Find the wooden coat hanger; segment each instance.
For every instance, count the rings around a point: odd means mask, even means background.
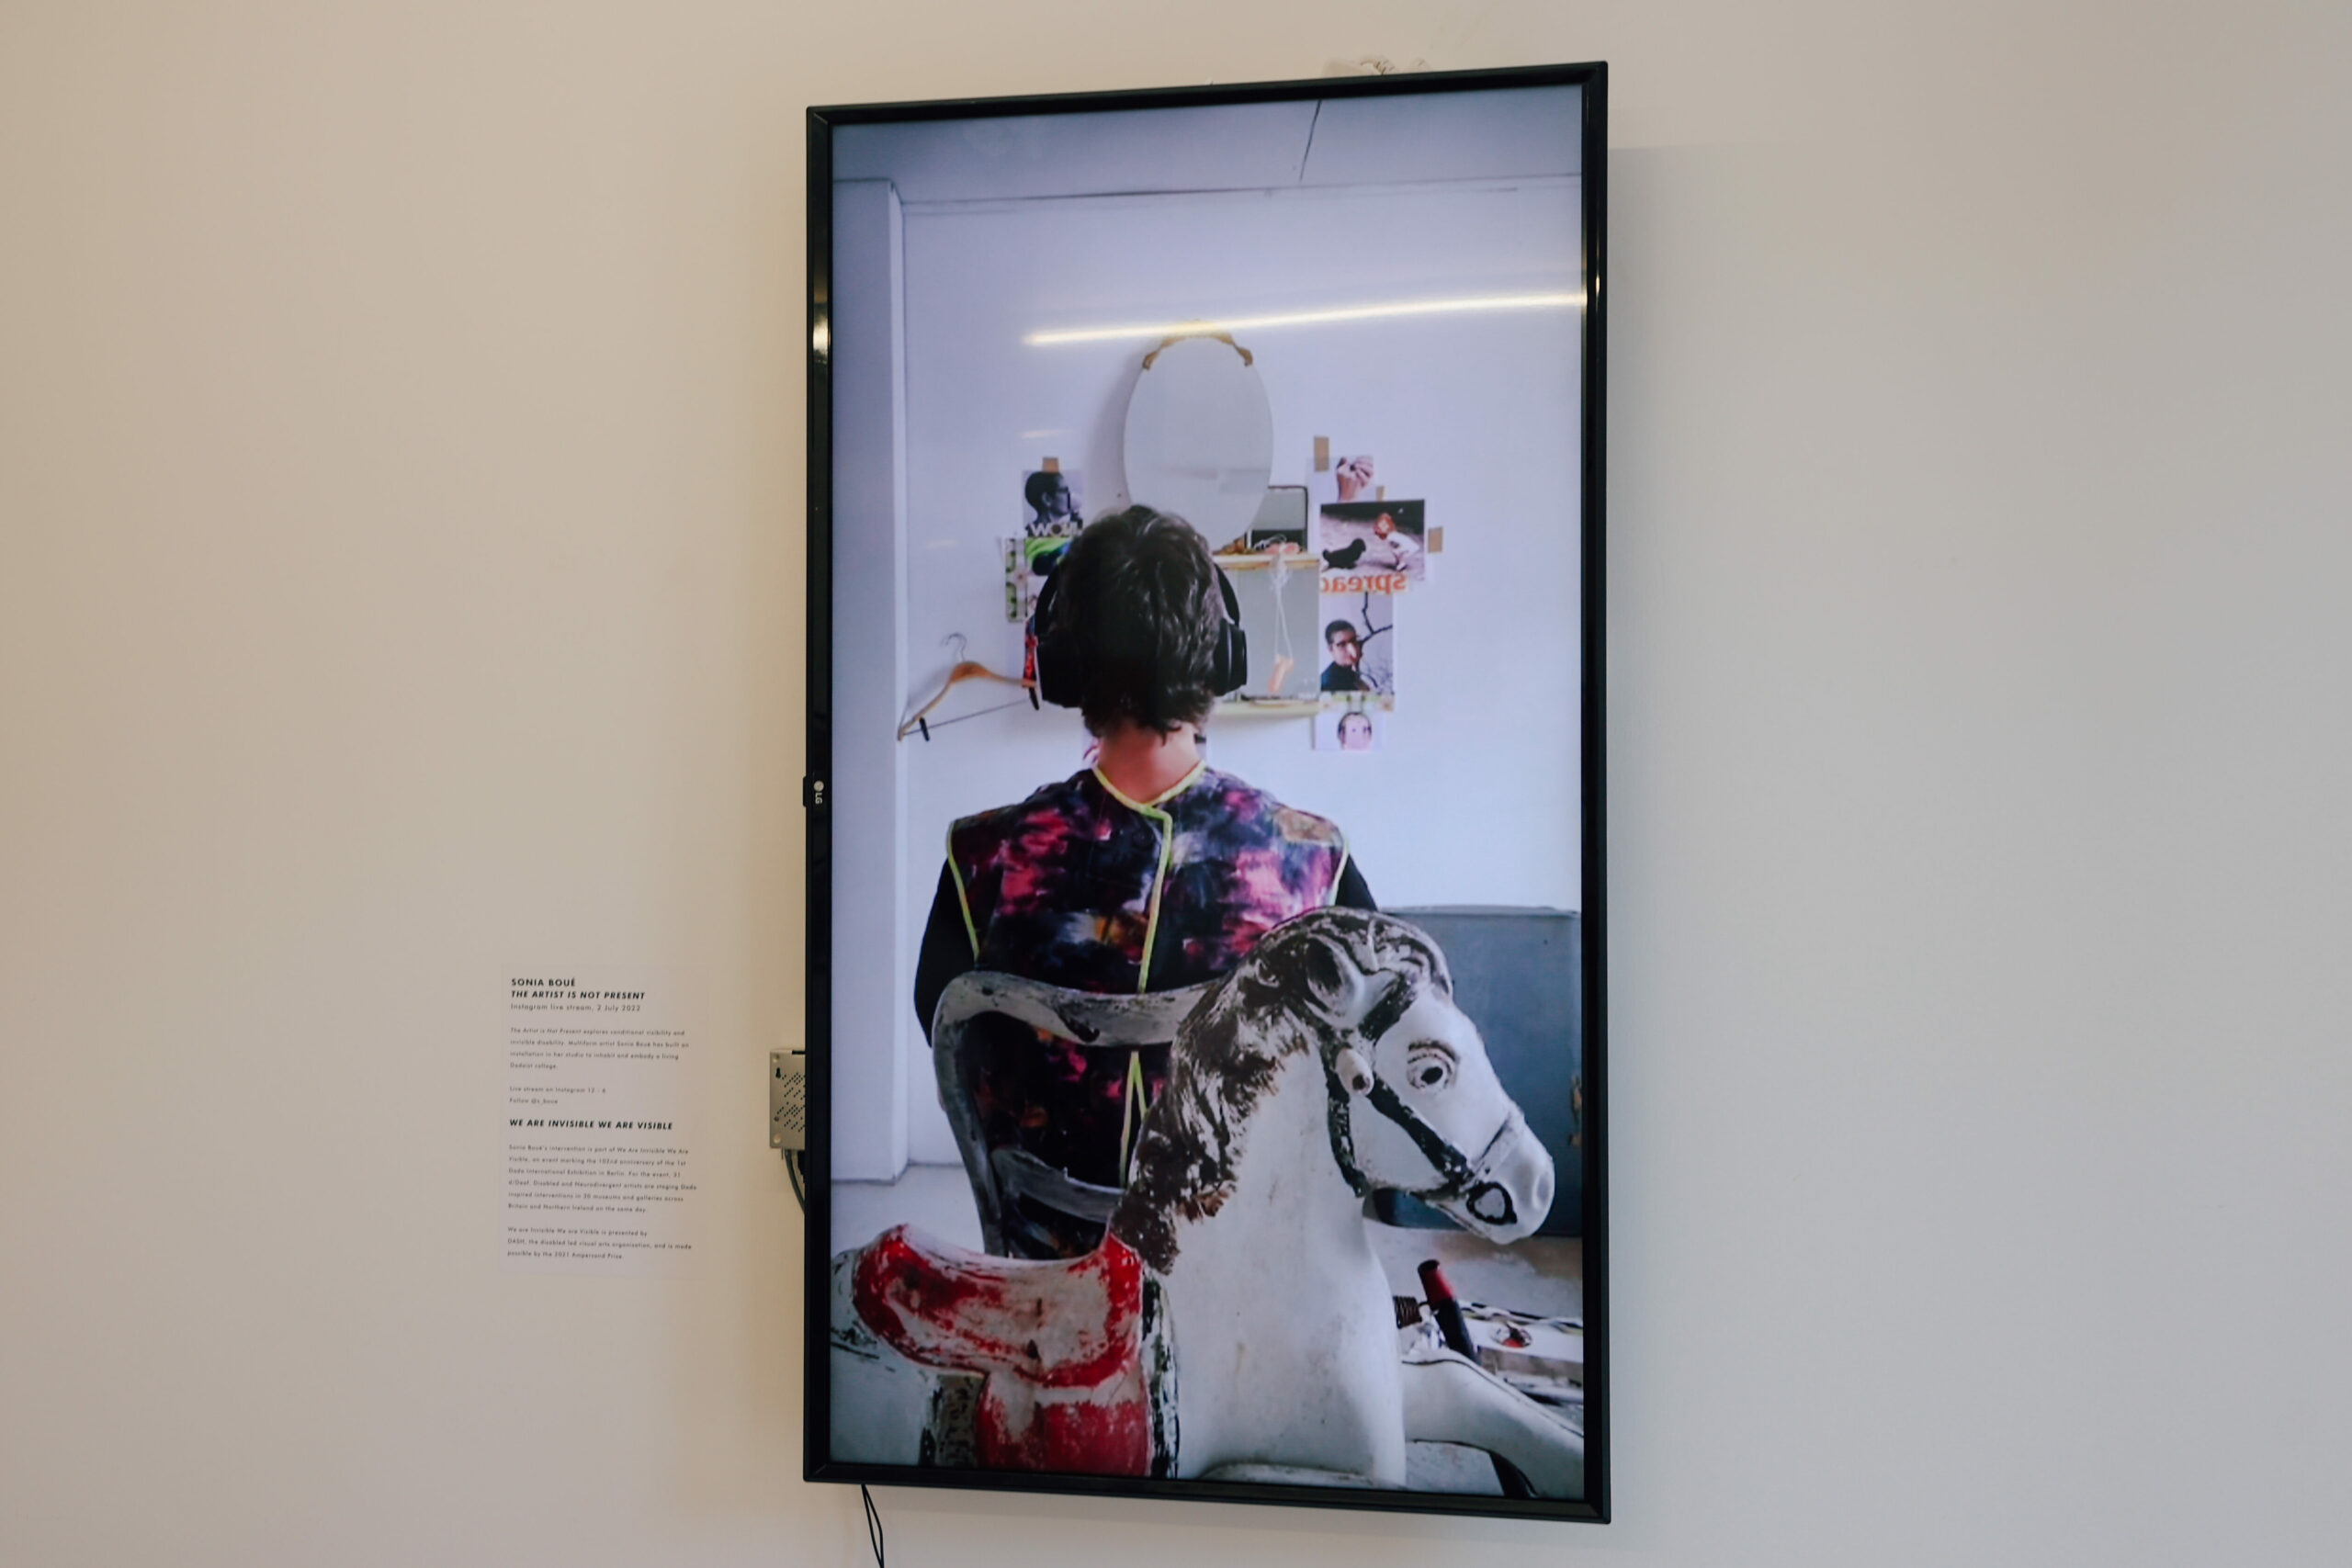
[[[1037,701],[1033,682],[1019,678],[1001,674],[977,661],[966,660],[954,664],[935,694],[913,713],[897,730],[897,739],[901,740],[919,730],[929,739],[928,714],[937,709],[956,685],[970,680],[985,680],[1019,687],[1029,694],[1031,705],[1035,707]]]

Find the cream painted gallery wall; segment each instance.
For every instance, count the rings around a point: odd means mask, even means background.
[[[0,1561],[10,1564],[858,1563],[855,1496],[798,1483],[799,1217],[763,1136],[762,1066],[799,1017],[801,107],[804,104],[1309,75],[1372,55],[1435,68],[1606,57],[1614,68],[1611,626],[1618,1516],[1607,1529],[883,1491],[894,1562],[903,1565],[2309,1563],[2341,1561],[2352,1446],[2352,7],[2327,4],[1862,3],[901,4],[0,4]],[[686,975],[704,1037],[707,1223],[687,1282],[505,1276],[496,1263],[501,981],[528,962],[666,964]]]

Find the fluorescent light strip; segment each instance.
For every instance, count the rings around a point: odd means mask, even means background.
[[[1390,303],[1245,317],[1062,330],[1032,333],[1023,340],[1029,345],[1047,345],[1130,338],[1250,331],[1269,328],[1444,313],[1538,309],[1579,309],[1585,297],[1580,293],[1546,293]]]

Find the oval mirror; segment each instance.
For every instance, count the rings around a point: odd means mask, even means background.
[[[1124,459],[1128,500],[1183,517],[1216,548],[1246,534],[1263,500],[1272,468],[1272,423],[1270,401],[1258,374],[1235,347],[1216,338],[1183,338],[1161,347],[1140,373],[1131,394],[1125,426]]]

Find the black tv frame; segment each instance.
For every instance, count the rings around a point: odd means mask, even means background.
[[[805,1033],[808,1079],[804,1302],[803,1476],[808,1481],[1006,1492],[1215,1501],[1415,1513],[1608,1522],[1611,1483],[1607,1126],[1605,474],[1607,159],[1607,65],[1589,63],[1088,93],[820,107],[808,109],[807,722],[803,802],[806,829]],[[1283,1484],[852,1463],[830,1459],[831,1184],[832,526],[831,310],[832,240],[832,128],[846,125],[1251,104],[1307,98],[1374,97],[1547,85],[1580,87],[1585,299],[1581,422],[1581,802],[1584,1103],[1580,1123],[1584,1166],[1583,1307],[1586,1351],[1586,1497],[1571,1501]]]

